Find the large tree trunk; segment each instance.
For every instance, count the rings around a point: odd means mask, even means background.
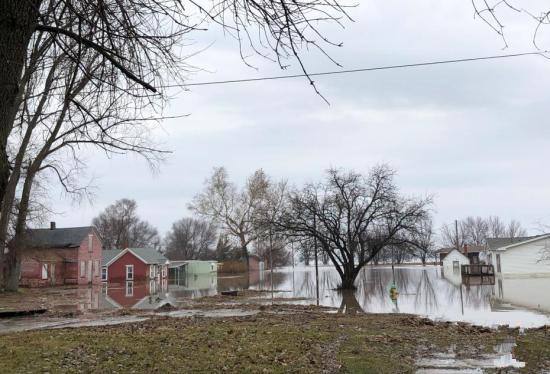
[[[23,1],[5,0],[0,0],[0,201],[3,201],[10,173],[9,157],[7,151],[7,144],[9,136],[12,130],[17,110],[18,99],[21,95],[20,80],[24,65],[29,42],[37,22],[41,0],[27,0]],[[13,263],[14,257],[5,252],[6,242],[1,242],[0,247],[0,288],[7,288],[12,279],[11,272],[6,273],[5,269],[16,266],[17,262]]]
[[[19,286],[20,276],[21,260],[19,255],[19,251],[14,247],[7,253],[5,257],[4,276],[4,283],[3,288],[7,291],[17,291]]]
[[[341,280],[341,284],[339,288],[345,290],[353,290],[356,288],[354,284],[357,276],[357,272],[355,271],[349,271],[349,269],[345,268],[344,273]]]
[[[33,181],[36,174],[36,168],[32,168],[28,170],[23,187],[15,228],[15,235],[10,244],[9,251],[6,256],[3,271],[5,275],[4,278],[4,288],[9,291],[16,291],[19,287],[21,264],[21,252],[24,248],[27,218],[30,198]]]
[[[364,312],[355,295],[355,291],[349,290],[345,290],[341,292],[342,297],[342,301],[339,309],[338,310],[339,313],[352,314],[363,314]]]
[[[0,201],[3,196],[9,173],[9,163],[6,146],[9,135],[12,129],[17,109],[17,98],[21,95],[20,88],[20,79],[23,69],[28,46],[31,36],[35,28],[38,17],[41,0],[27,0],[23,1],[5,0],[0,0]]]

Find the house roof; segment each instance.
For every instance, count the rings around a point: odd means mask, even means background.
[[[452,252],[456,252],[460,255],[466,259],[468,259],[467,255],[464,253],[460,251],[459,251],[455,248],[454,248],[450,251],[443,261],[446,261],[447,258],[447,262],[450,257],[449,256]]]
[[[506,250],[512,247],[538,240],[542,239],[546,239],[550,238],[550,234],[544,234],[540,235],[527,237],[511,238],[501,238],[510,240],[508,242],[504,241],[500,242],[494,242],[493,245],[501,244],[498,246],[490,247],[490,249],[495,250]]]
[[[449,247],[447,248],[441,248],[436,251],[436,253],[448,253],[452,251],[452,250],[456,248],[452,247]]]
[[[143,262],[147,264],[164,264],[168,262],[168,259],[158,251],[152,248],[127,248],[123,250],[114,250],[116,251],[120,251],[112,256],[109,261],[104,262],[104,266],[108,266],[128,252],[132,253],[135,256]]]
[[[517,237],[513,238],[506,237],[508,238],[487,238],[486,240],[488,248],[488,249],[493,250],[499,248],[505,247],[510,245],[519,243],[533,239],[538,237],[541,235],[536,235],[538,236]]]
[[[31,247],[54,248],[75,248],[79,247],[81,243],[87,235],[94,231],[94,227],[90,226],[86,226],[84,227],[56,228],[54,229],[31,229],[27,230],[27,239]]]
[[[112,249],[110,250],[103,250],[102,253],[102,264],[103,266],[108,263],[115,257],[123,251],[120,249]]]

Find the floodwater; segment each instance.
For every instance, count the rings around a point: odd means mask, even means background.
[[[418,374],[432,374],[455,373],[465,374],[474,373],[483,373],[483,369],[524,368],[526,363],[515,359],[514,350],[516,343],[515,339],[511,337],[507,337],[502,343],[497,345],[493,348],[493,352],[486,354],[479,358],[457,358],[452,346],[448,352],[432,354],[428,357],[424,357],[417,360],[417,366],[420,368],[415,372]]]
[[[58,310],[94,310],[127,309],[154,310],[167,304],[185,309],[193,298],[215,295],[222,291],[250,289],[263,291],[255,302],[266,303],[282,303],[287,298],[289,303],[314,304],[335,308],[334,312],[369,313],[407,313],[421,315],[435,320],[460,321],[486,326],[507,325],[528,328],[550,324],[550,278],[498,278],[482,282],[492,284],[474,284],[480,279],[462,280],[460,273],[445,274],[439,266],[419,266],[397,267],[392,271],[391,267],[366,267],[360,274],[356,282],[357,290],[353,292],[342,292],[335,290],[339,283],[339,275],[333,267],[323,266],[319,268],[319,290],[317,298],[315,267],[288,267],[274,270],[273,274],[268,271],[232,276],[202,275],[190,274],[178,280],[139,283],[105,284],[100,287],[51,289],[40,291],[41,305]],[[397,297],[392,298],[389,291],[393,283],[397,289]],[[0,308],[5,307],[4,300],[0,299]],[[228,296],[227,301],[231,302],[232,298]]]
[[[341,311],[347,310],[370,313],[407,313],[420,315],[436,320],[469,322],[478,325],[488,326],[505,325],[523,328],[539,327],[550,323],[550,277],[526,278],[498,278],[490,280],[489,284],[472,284],[481,279],[463,280],[460,273],[453,272],[445,274],[440,266],[418,266],[396,267],[394,271],[389,267],[366,267],[360,274],[356,282],[357,290],[353,293],[344,293],[333,290],[338,286],[339,276],[333,267],[319,267],[319,305],[337,307]],[[283,269],[274,275],[274,288],[290,290],[286,297],[308,297],[316,299],[315,269],[307,266],[293,269]],[[396,300],[391,300],[390,291],[392,284],[396,285],[398,294]],[[285,293],[276,293],[276,297],[285,297]],[[266,281],[268,288],[270,280]]]

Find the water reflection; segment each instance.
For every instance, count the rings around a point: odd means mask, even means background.
[[[62,301],[55,303],[58,308],[97,309],[131,308],[138,309],[155,309],[166,304],[183,305],[192,298],[215,295],[222,291],[249,289],[268,291],[263,294],[267,303],[270,298],[294,298],[288,302],[307,304],[316,304],[333,307],[343,313],[407,313],[423,315],[435,319],[470,322],[484,325],[507,324],[513,326],[531,327],[550,324],[550,299],[546,290],[550,289],[550,278],[494,279],[490,282],[463,281],[459,272],[444,273],[440,267],[424,267],[416,266],[396,268],[394,273],[390,267],[367,267],[358,275],[356,292],[340,292],[335,290],[339,283],[339,275],[332,267],[319,267],[319,296],[317,300],[315,269],[311,267],[301,267],[277,269],[272,274],[268,271],[231,276],[218,276],[214,274],[192,274],[168,281],[158,282],[130,282],[119,284],[106,284],[101,287],[81,288],[63,291]],[[64,305],[67,300],[73,300],[71,305]],[[396,288],[395,292],[390,292],[393,284]]]
[[[357,309],[357,304],[365,313],[407,313],[423,315],[435,319],[470,322],[488,326],[499,324],[507,324],[512,326],[533,327],[550,323],[550,299],[545,292],[550,286],[550,278],[499,279],[493,284],[472,284],[461,279],[460,271],[445,274],[440,267],[424,267],[413,266],[396,268],[394,274],[390,267],[367,267],[360,274],[356,283],[357,289],[355,293],[350,295],[335,291],[339,281],[338,273],[330,267],[320,268],[320,305],[337,307],[343,311]],[[296,268],[293,273],[291,269],[283,269],[278,272],[287,275],[279,287],[293,291],[287,296],[315,298],[315,274],[313,268]],[[398,294],[392,301],[390,290],[392,283],[396,285]],[[308,300],[300,303],[312,303],[316,300]],[[285,297],[281,292],[277,297]]]

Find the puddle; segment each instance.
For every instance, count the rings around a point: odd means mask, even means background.
[[[52,318],[45,320],[38,320],[35,318],[16,318],[3,321],[0,322],[0,334],[14,333],[19,332],[42,329],[76,328],[82,327],[103,326],[113,325],[145,321],[149,317],[135,316],[124,316],[120,317],[107,317],[91,319],[76,319],[72,318],[56,319]]]
[[[514,354],[514,349],[516,342],[514,338],[508,337],[502,343],[494,347],[493,352],[474,359],[462,358],[457,358],[453,350],[447,353],[439,353],[418,359],[416,363],[418,367],[417,374],[456,373],[464,374],[471,373],[483,373],[485,369],[520,368],[525,367],[525,363],[516,360]]]
[[[155,313],[155,315],[161,315],[178,318],[184,318],[196,316],[203,317],[215,318],[236,317],[240,317],[251,316],[255,315],[260,312],[257,310],[252,310],[230,309],[217,309],[205,311],[206,310],[197,310],[190,309],[186,310],[179,310],[168,312],[159,313]]]

